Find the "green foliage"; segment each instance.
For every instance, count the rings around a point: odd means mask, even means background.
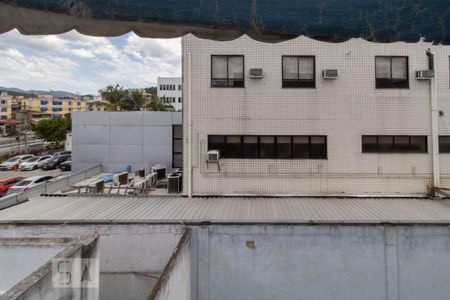
[[[116,84],[117,85],[110,85],[99,91],[104,101],[105,102],[97,102],[95,105],[103,108],[108,111],[143,111],[147,110],[154,111],[170,111],[174,108],[169,104],[162,102],[156,95],[156,87],[141,89],[135,89],[125,90],[120,85]]]
[[[110,111],[119,111],[123,109],[122,106],[126,97],[127,97],[127,91],[124,90],[120,85],[116,84],[115,86],[111,85],[107,86],[106,88],[99,91],[100,95],[101,95],[104,102],[99,102],[95,103],[96,106],[103,107],[105,110]]]
[[[169,104],[163,102],[157,97],[153,97],[153,98],[147,106],[148,110],[153,111],[169,111],[173,110],[173,106],[172,106]]]
[[[124,100],[122,104],[122,108],[125,110],[134,111],[140,111],[144,110],[148,107],[150,100],[151,102],[150,96],[146,94],[143,90],[139,89],[132,89],[128,91],[128,95],[127,96]]]
[[[67,130],[70,130],[71,126],[71,118],[50,118],[48,119],[44,119],[39,121],[32,129],[36,136],[41,139],[48,143],[58,144],[65,140]]]

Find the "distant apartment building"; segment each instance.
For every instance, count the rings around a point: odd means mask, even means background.
[[[4,92],[0,97],[0,107],[1,109],[0,118],[5,119],[9,119],[14,118],[15,112],[20,110],[25,111],[30,111],[45,114],[54,117],[61,117],[74,111],[87,111],[87,102],[79,98],[61,97],[56,97],[49,95],[39,95],[36,97],[30,98],[26,98],[23,96],[11,96]]]
[[[427,187],[438,184],[450,188],[450,112],[449,63],[450,47],[432,45],[426,42],[379,44],[356,39],[341,43],[326,43],[302,37],[279,43],[262,43],[245,36],[229,42],[220,42],[201,39],[188,35],[182,39],[183,57],[184,98],[185,105],[183,113],[185,138],[184,161],[184,190],[197,194],[214,194],[291,195],[312,194],[319,195],[399,193],[404,194],[427,193]],[[435,53],[435,80],[427,72],[416,74],[416,71],[430,69],[428,48]],[[221,156],[218,162],[207,151],[218,150]]]
[[[174,109],[174,111],[182,111],[182,78],[178,77],[158,77],[157,82],[157,95],[162,102],[170,104]]]

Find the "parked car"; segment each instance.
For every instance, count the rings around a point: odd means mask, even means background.
[[[18,166],[23,162],[24,162],[33,157],[35,157],[32,155],[20,155],[11,158],[4,162],[0,164],[0,170],[3,171],[8,170],[12,170],[17,166]]]
[[[71,158],[70,158],[64,162],[60,163],[59,165],[59,169],[63,171],[71,171]]]
[[[7,194],[18,193],[26,191],[31,188],[41,183],[46,182],[54,178],[55,177],[49,176],[32,176],[21,181],[15,185],[9,188]]]
[[[5,194],[9,189],[10,188],[15,185],[19,182],[25,179],[25,177],[7,177],[5,178],[1,178],[0,181],[0,195]]]
[[[41,168],[44,170],[49,170],[56,169],[60,164],[61,163],[71,159],[71,155],[63,155],[59,156],[54,156],[49,159],[43,164]]]
[[[19,165],[19,170],[22,171],[26,171],[35,170],[41,167],[45,162],[51,158],[53,157],[49,155],[45,155],[47,156],[39,156],[33,157],[24,162]]]
[[[51,155],[54,157],[62,156],[67,155],[71,155],[71,151],[57,151],[59,152],[55,152]]]

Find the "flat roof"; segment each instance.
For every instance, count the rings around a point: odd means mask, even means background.
[[[31,223],[35,224],[68,223],[122,223],[199,224],[217,223],[236,224],[256,224],[265,223],[276,224],[280,223],[287,224],[362,224],[370,223],[435,224],[450,224],[450,200],[438,200],[411,198],[262,198],[231,197],[189,198],[175,196],[147,196],[143,197],[125,196],[99,196],[82,195],[78,196],[53,196],[33,198],[29,201],[0,211],[0,224],[10,224]]]

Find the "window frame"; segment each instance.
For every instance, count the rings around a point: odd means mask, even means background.
[[[262,160],[328,160],[328,137],[325,135],[235,135],[211,134],[207,136],[207,150],[219,150],[221,153],[221,159],[239,159]],[[302,137],[308,139],[308,157],[295,157],[294,146],[294,137]],[[261,157],[261,137],[274,137],[274,141],[273,145],[274,149],[274,158],[265,158]],[[257,137],[257,157],[244,157],[244,137]],[[229,157],[226,153],[226,146],[228,142],[228,136],[239,137],[240,139],[240,154],[233,157]],[[324,140],[324,144],[325,149],[324,153],[324,157],[315,157],[312,154],[312,138],[316,137],[323,138]],[[290,158],[282,157],[284,158],[279,157],[278,150],[278,138],[282,137],[290,139]],[[213,149],[211,146],[210,137],[221,137],[223,140],[223,144]],[[223,150],[219,149],[222,148]]]
[[[441,146],[441,138],[446,138],[450,139],[450,135],[439,135],[438,146],[439,153],[447,154],[450,153],[450,146],[448,151],[442,151]]]
[[[378,89],[409,89],[409,56],[401,56],[397,55],[392,56],[386,55],[376,55],[375,58],[375,88]],[[406,60],[406,78],[404,81],[404,86],[399,85],[401,84],[396,84],[396,82],[392,77],[392,59],[394,58],[405,58]],[[377,58],[389,58],[390,60],[390,79],[382,78],[377,78]]]
[[[213,88],[245,88],[245,57],[244,55],[234,54],[229,55],[227,54],[212,54],[210,57],[210,87]],[[229,78],[229,58],[231,57],[242,57],[243,64],[242,65],[242,86],[229,86],[229,84],[230,80],[234,81],[235,80]],[[213,57],[226,57],[227,59],[227,67],[226,71],[227,75],[227,78],[213,78]],[[224,86],[217,86],[213,84],[214,79],[215,80],[226,80],[227,84]]]
[[[314,55],[282,55],[281,61],[282,75],[282,88],[303,88],[307,89],[308,88],[315,89],[316,87],[316,56]],[[284,66],[283,62],[285,57],[292,57],[297,58],[297,68],[298,66],[297,75],[297,86],[286,86],[285,81],[288,81],[295,82],[295,80],[289,79],[284,79]],[[313,58],[313,80],[305,80],[305,79],[302,80],[298,77],[300,77],[300,68],[299,66],[300,58]],[[310,84],[311,82],[312,81],[312,85]],[[310,83],[308,84],[305,83]]]
[[[425,154],[429,153],[428,146],[428,135],[361,135],[361,153],[366,154]],[[425,151],[414,151],[412,148],[411,138],[415,138],[413,137],[425,138]],[[409,150],[396,150],[395,137],[408,137],[409,146]],[[370,151],[364,150],[364,137],[376,137],[376,150]],[[380,151],[380,143],[379,141],[380,137],[384,137],[388,138],[388,137],[392,139],[391,151]]]

